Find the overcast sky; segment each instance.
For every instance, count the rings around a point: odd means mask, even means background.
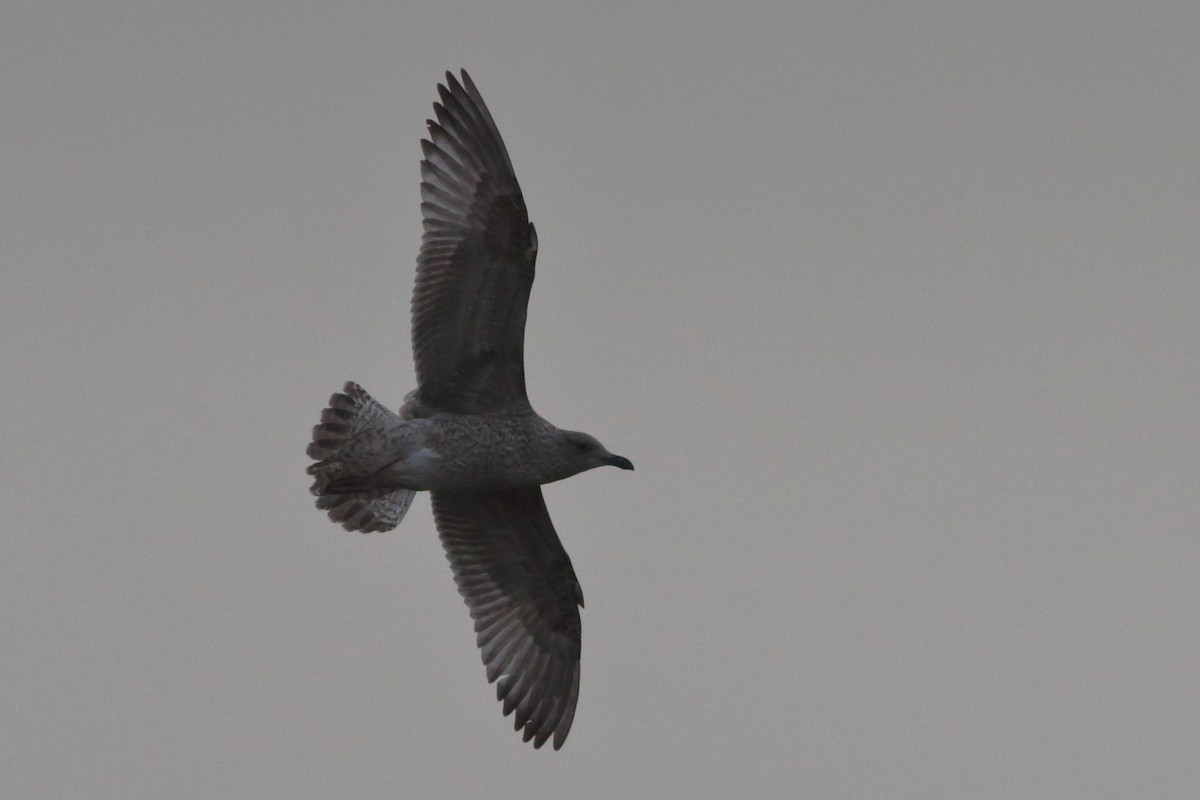
[[[0,577],[0,785],[19,798],[536,798],[1186,798],[1200,782],[1200,7],[1190,3],[611,3],[510,2],[476,6],[437,2],[8,2],[0,12],[0,371],[0,498],[5,531]],[[407,311],[419,238],[418,143],[445,69],[470,69],[506,141],[541,241],[525,354],[532,403],[550,421],[595,434],[638,469],[593,471],[547,488],[547,502],[586,593],[581,700],[570,739],[560,753],[523,745],[486,684],[469,620],[439,545],[425,496],[394,533],[350,535],[313,508],[303,449],[326,397],[351,378],[394,407],[413,385]]]

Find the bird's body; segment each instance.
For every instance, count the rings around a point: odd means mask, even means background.
[[[583,446],[596,455],[599,467],[607,454],[591,447],[584,434],[562,431],[534,413],[505,411],[467,415],[436,413],[427,417],[405,419],[403,413],[346,439],[336,449],[332,460],[315,464],[309,472],[318,478],[316,487],[322,494],[390,490],[473,492],[535,487],[564,479],[580,472],[579,448]],[[365,392],[355,384],[346,385],[347,398]]]
[[[515,711],[517,728],[539,748],[550,737],[558,750],[570,729],[578,696],[582,591],[546,510],[540,486],[604,464],[632,470],[629,460],[612,454],[590,435],[558,428],[534,413],[525,392],[522,336],[537,252],[537,239],[503,143],[485,104],[465,71],[461,83],[448,73],[428,139],[422,142],[422,208],[425,226],[412,302],[414,355],[419,385],[395,414],[353,382],[331,397],[308,447],[317,505],[348,530],[381,531],[398,526],[417,491],[431,491],[437,529],[472,617],[489,681],[495,682],[506,715]]]

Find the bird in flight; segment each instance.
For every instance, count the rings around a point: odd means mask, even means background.
[[[430,491],[436,525],[459,590],[469,608],[488,681],[495,683],[504,714],[515,714],[515,727],[538,748],[551,737],[556,750],[562,746],[572,725],[579,693],[582,591],[544,503],[541,486],[605,464],[632,471],[630,460],[611,453],[591,435],[557,428],[534,412],[526,393],[523,359],[524,329],[537,252],[537,237],[503,141],[475,84],[464,70],[460,81],[448,72],[422,145],[421,184],[423,231],[411,308],[413,354],[418,385],[395,414],[352,381],[331,397],[307,447],[316,505],[349,531],[387,531],[399,525],[417,491]]]

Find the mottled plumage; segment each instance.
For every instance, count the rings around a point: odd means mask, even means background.
[[[538,243],[504,144],[476,87],[464,70],[461,83],[448,73],[422,148],[421,188],[424,229],[412,302],[413,346],[418,385],[395,415],[352,382],[331,398],[308,446],[316,505],[349,530],[380,531],[398,526],[417,491],[431,490],[435,521],[459,589],[471,613],[489,682],[495,682],[505,715],[514,713],[516,726],[537,748],[550,739],[558,750],[571,728],[579,690],[581,588],[549,517],[539,486],[606,464],[632,470],[629,460],[611,454],[590,435],[557,428],[535,413],[526,397],[523,360],[524,326]]]

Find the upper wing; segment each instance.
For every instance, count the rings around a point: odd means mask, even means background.
[[[490,113],[470,77],[463,70],[461,84],[448,72],[445,86],[438,85],[440,101],[434,104],[437,121],[428,121],[430,140],[422,140],[421,189],[424,228],[412,305],[414,355],[421,408],[456,413],[476,413],[528,406],[523,369],[523,334],[537,248],[536,235],[504,145]]]
[[[489,683],[495,681],[505,716],[515,710],[515,727],[538,748],[553,734],[553,748],[561,748],[573,721],[579,690],[581,634],[579,607],[583,605],[582,593],[568,557],[552,525],[539,487],[480,493],[432,492],[433,509],[440,536],[460,591],[470,610]]]

